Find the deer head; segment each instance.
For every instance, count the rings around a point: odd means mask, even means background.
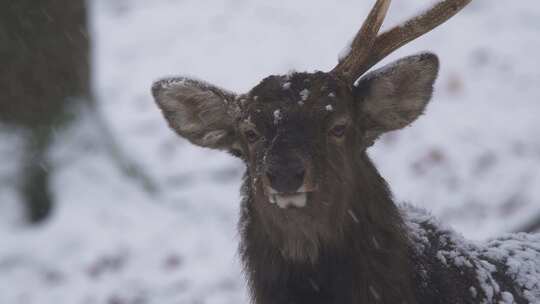
[[[387,66],[364,75],[371,67],[398,48],[441,24],[462,9],[470,0],[442,1],[425,13],[401,25],[379,35],[378,33],[390,4],[390,0],[377,0],[363,25],[352,42],[349,53],[329,72],[299,73],[267,77],[246,94],[235,94],[201,81],[182,77],[164,79],[154,83],[152,93],[172,129],[195,145],[228,151],[244,160],[247,165],[249,182],[259,202],[275,208],[294,210],[309,209],[300,207],[323,204],[340,196],[353,185],[347,183],[355,179],[362,153],[383,133],[407,126],[422,114],[431,96],[438,69],[438,60],[435,55],[428,53],[407,57]]]

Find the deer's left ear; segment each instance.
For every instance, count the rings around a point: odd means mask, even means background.
[[[234,101],[235,95],[231,93],[204,82],[183,77],[163,79],[155,82],[152,87],[152,93],[156,102],[162,111],[171,128],[194,144],[199,146],[217,149],[230,149],[236,140],[234,124]]]
[[[360,79],[354,90],[364,129],[366,129],[368,140],[374,140],[382,133],[402,128],[410,124],[422,114],[432,95],[434,83],[438,74],[439,64],[437,56],[430,53],[426,53],[404,58],[372,72]]]

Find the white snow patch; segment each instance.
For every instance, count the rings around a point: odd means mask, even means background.
[[[460,235],[446,227],[422,210],[404,204],[401,209],[409,229],[409,235],[420,254],[432,244],[426,235],[437,233],[438,237],[437,243],[444,247],[436,252],[436,256],[444,265],[456,267],[460,269],[468,269],[475,272],[479,285],[489,304],[498,295],[509,300],[512,295],[501,291],[499,285],[495,279],[495,272],[500,271],[493,262],[505,267],[507,276],[513,280],[523,292],[523,296],[532,303],[540,300],[540,254],[540,235],[523,233],[507,235],[484,243],[467,241]],[[478,294],[476,289],[470,289],[472,295]],[[432,227],[429,231],[424,227]]]
[[[443,251],[438,251],[436,255],[436,256],[444,265],[448,265],[445,257],[442,252]]]
[[[511,304],[515,303],[513,295],[509,292],[503,292],[501,293],[502,303],[499,304]]]
[[[285,79],[288,80],[296,73],[298,72],[294,69],[290,69],[285,76]]]
[[[310,92],[308,89],[304,89],[299,93],[302,101],[306,101],[309,98]]]
[[[171,78],[167,78],[156,81],[153,86],[155,87],[159,86],[161,89],[165,89],[166,90],[172,88],[182,87],[185,86],[188,81],[188,79],[183,77],[173,77]]]
[[[276,109],[273,113],[274,120],[274,124],[277,125],[281,121],[283,117],[280,109]]]
[[[477,297],[478,293],[475,287],[473,286],[472,285],[469,289],[470,292],[472,297],[475,298]]]
[[[228,133],[226,130],[213,130],[215,131],[211,131],[204,135],[204,136],[202,140],[202,144],[206,146],[207,145],[211,145],[216,143],[225,137]]]

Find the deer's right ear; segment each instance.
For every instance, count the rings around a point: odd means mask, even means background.
[[[234,121],[233,106],[235,95],[226,91],[201,81],[180,77],[163,79],[155,82],[152,87],[152,93],[156,102],[162,111],[171,128],[180,135],[196,145],[216,149],[231,149],[236,140]]]

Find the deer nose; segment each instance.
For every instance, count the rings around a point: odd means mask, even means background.
[[[271,187],[278,192],[283,193],[293,193],[297,192],[299,188],[303,185],[305,176],[305,168],[302,162],[297,161],[295,162],[289,162],[283,165],[273,167],[266,171],[266,175],[269,181]]]

